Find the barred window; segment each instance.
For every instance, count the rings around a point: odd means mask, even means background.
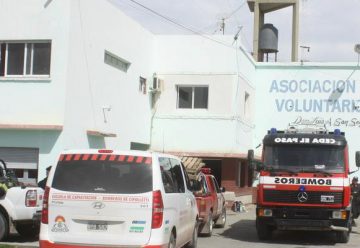
[[[124,72],[127,72],[128,68],[129,68],[131,63],[109,52],[105,50],[104,58],[104,62],[109,65],[118,69]]]

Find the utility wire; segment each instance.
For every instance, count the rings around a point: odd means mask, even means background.
[[[222,18],[225,20],[226,20],[228,19],[232,16],[243,7],[246,2],[245,0],[242,4],[241,3],[239,7],[238,7],[226,17]]]
[[[90,72],[88,57],[87,49],[86,48],[85,35],[83,24],[83,16],[81,7],[81,2],[82,1],[78,0],[77,7],[78,7],[78,11],[80,24],[80,29],[82,36],[82,47],[85,59],[86,71],[87,78],[87,82],[90,98],[90,104],[92,113],[92,117],[95,130],[97,128],[97,124],[95,116],[95,110],[94,95],[94,91],[92,87]]]
[[[193,30],[190,28],[182,24],[178,23],[170,18],[161,14],[150,8],[134,0],[128,0],[139,6],[147,10],[155,15],[160,17],[171,23],[188,31],[195,34],[200,36],[204,38],[222,45],[230,48],[234,48],[233,46],[220,41],[209,37],[203,34],[198,31]]]

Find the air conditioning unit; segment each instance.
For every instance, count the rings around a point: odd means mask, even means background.
[[[151,87],[150,86],[150,91],[155,92],[161,92],[163,87],[163,80],[157,77],[154,77],[153,79],[153,83]]]

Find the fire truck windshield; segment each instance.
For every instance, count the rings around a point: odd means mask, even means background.
[[[290,146],[280,145],[266,145],[264,151],[264,163],[265,167],[273,169],[282,170],[280,169],[295,171],[293,172],[310,171],[320,171],[336,173],[344,172],[344,147],[334,146],[298,146],[294,145]]]

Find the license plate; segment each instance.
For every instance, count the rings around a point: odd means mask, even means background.
[[[107,231],[108,227],[109,226],[105,223],[88,223],[87,228],[88,231]]]
[[[325,195],[321,195],[321,202],[329,203],[333,203],[334,201],[334,196]]]

